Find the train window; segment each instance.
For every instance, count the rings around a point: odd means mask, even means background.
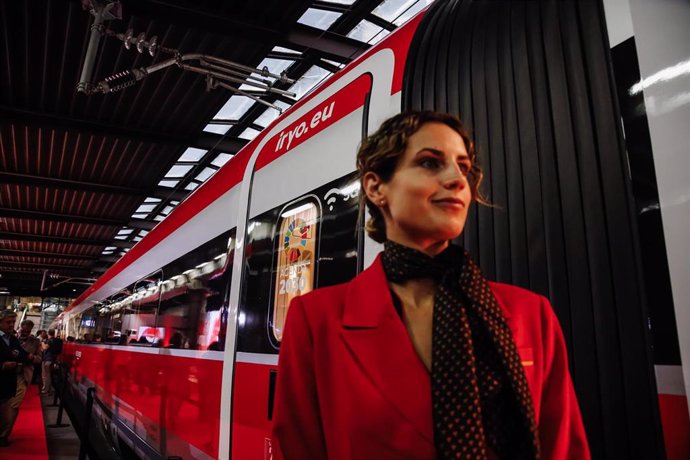
[[[160,300],[160,286],[163,280],[164,271],[160,269],[136,282],[132,289],[132,294],[125,302],[122,319],[121,327],[130,338],[130,344],[147,345],[159,345],[162,337],[160,333],[155,327],[158,308]]]
[[[228,292],[232,263],[235,231],[232,230],[221,235],[188,253],[164,267],[164,272],[174,275],[161,284],[161,300],[156,325],[162,339],[161,346],[168,348],[182,348],[221,351],[224,347],[225,326],[227,319],[227,305],[226,296]]]
[[[359,182],[354,172],[324,185],[299,198],[280,205],[252,218],[248,223],[242,281],[242,288],[238,319],[237,351],[248,353],[274,353],[279,349],[282,332],[290,301],[295,297],[320,287],[346,282],[357,274],[360,237],[357,230]]]
[[[280,342],[290,301],[295,297],[310,292],[314,287],[317,256],[317,246],[318,224],[321,212],[315,196],[287,205],[281,213],[276,226],[277,232],[274,236],[274,289],[272,324],[272,334],[276,341]]]

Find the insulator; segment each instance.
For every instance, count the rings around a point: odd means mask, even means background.
[[[285,71],[282,71],[280,74],[280,82],[286,84],[284,83],[288,83],[288,79],[287,74]]]
[[[107,92],[116,92],[124,89],[128,87],[132,86],[137,82],[136,78],[130,70],[126,70],[113,75],[106,78],[105,81],[108,85],[108,89]]]
[[[125,48],[128,50],[131,48],[131,40],[133,36],[133,29],[130,28],[125,32],[123,40]]]
[[[155,57],[155,55],[158,49],[158,36],[154,36],[149,40],[148,45],[148,50],[151,57]]]
[[[141,54],[146,46],[146,38],[144,33],[143,32],[138,35],[136,42],[136,47],[137,51]]]

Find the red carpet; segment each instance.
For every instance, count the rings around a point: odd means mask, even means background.
[[[10,447],[0,448],[0,459],[15,460],[48,460],[48,454],[43,416],[38,385],[30,385],[22,405],[12,433],[10,436]]]

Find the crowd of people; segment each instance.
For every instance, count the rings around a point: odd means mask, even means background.
[[[38,330],[35,335],[31,335],[35,324],[30,320],[22,321],[18,330],[16,329],[17,313],[9,309],[0,310],[0,447],[5,447],[9,445],[9,437],[30,384],[40,384],[41,394],[48,394],[52,393],[51,374],[53,366],[59,362],[62,351],[62,340],[53,329],[45,330]]]

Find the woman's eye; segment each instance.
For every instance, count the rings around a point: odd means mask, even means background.
[[[420,161],[420,165],[425,168],[430,169],[435,169],[439,166],[439,162],[437,159],[433,158],[425,158]]]
[[[463,175],[467,176],[471,172],[472,168],[471,165],[470,165],[466,163],[461,163],[460,162],[459,167]]]

